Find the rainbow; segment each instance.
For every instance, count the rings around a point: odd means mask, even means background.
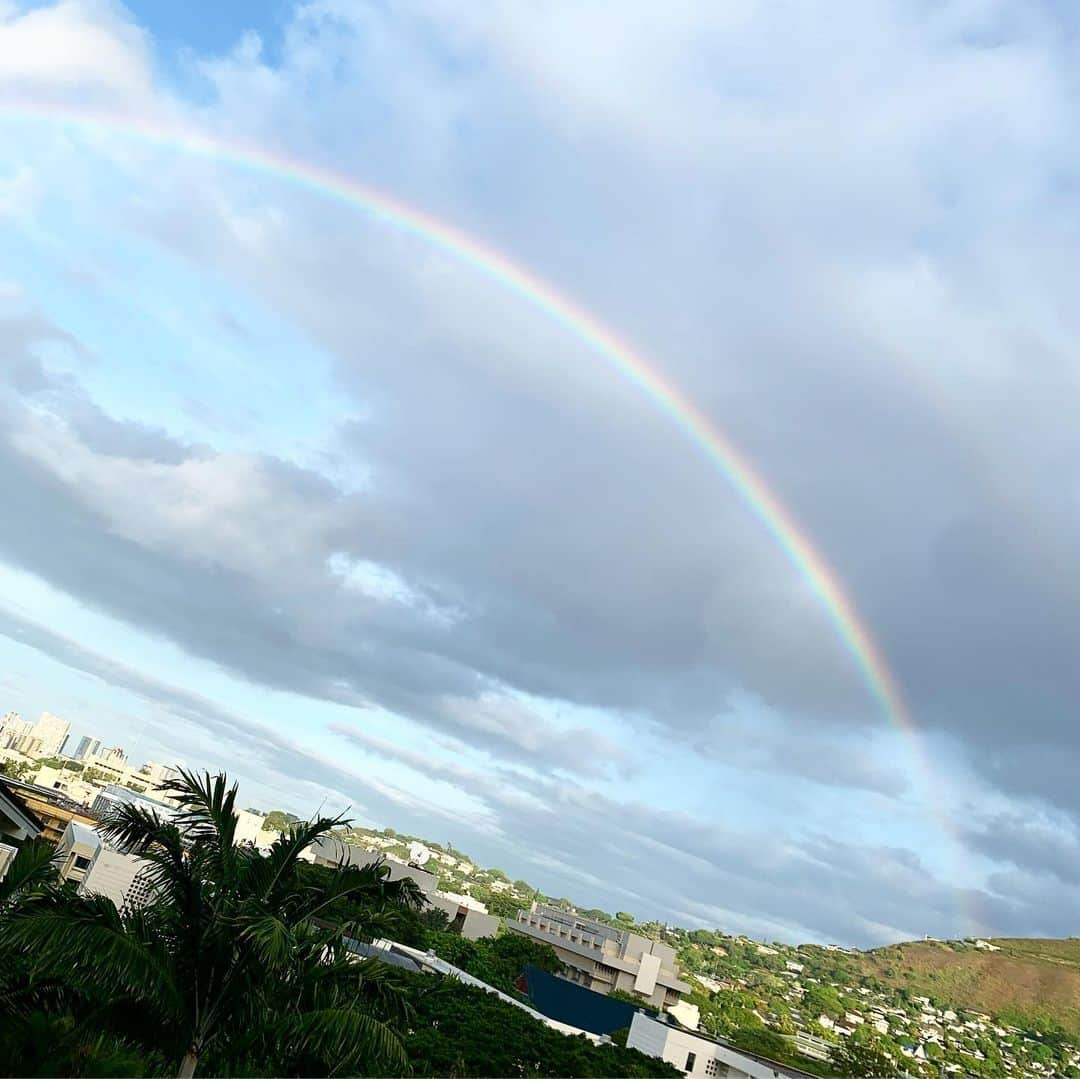
[[[358,210],[442,252],[514,294],[581,341],[665,414],[725,480],[766,530],[819,601],[872,698],[877,701],[889,723],[904,737],[918,781],[920,798],[959,862],[967,861],[966,850],[942,806],[942,781],[935,773],[899,685],[882,652],[837,575],[804,529],[742,452],[652,361],[583,307],[526,267],[454,226],[355,179],[259,146],[225,139],[186,125],[59,103],[0,99],[0,119],[42,121],[92,134],[112,134],[269,176]],[[958,912],[967,923],[966,932],[981,932],[981,918],[965,903],[963,890],[956,889]]]
[[[82,130],[112,133],[277,178],[363,212],[439,250],[510,291],[581,341],[639,390],[681,430],[715,468],[764,527],[819,600],[868,689],[895,727],[911,737],[918,733],[899,686],[872,635],[837,576],[804,529],[736,446],[656,365],[580,305],[524,266],[448,223],[347,176],[256,146],[234,142],[185,126],[54,103],[0,100],[0,118],[41,120]]]

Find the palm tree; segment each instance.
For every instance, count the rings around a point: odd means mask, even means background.
[[[180,806],[173,821],[137,804],[120,804],[100,828],[106,841],[143,859],[151,898],[140,908],[119,910],[103,897],[65,893],[64,902],[32,902],[0,919],[0,947],[19,948],[33,957],[33,972],[38,980],[59,979],[100,1006],[96,1015],[121,1037],[134,1038],[173,1061],[179,1077],[191,1077],[201,1065],[219,1074],[254,1068],[278,1074],[370,1067],[384,1074],[408,1072],[408,1062],[396,1030],[404,1025],[409,1010],[395,971],[375,961],[357,961],[347,950],[343,937],[369,938],[392,909],[423,902],[412,881],[391,883],[382,864],[311,875],[300,854],[344,821],[336,817],[296,823],[264,854],[235,842],[237,788],[223,777],[183,772],[164,788]],[[352,912],[345,920],[338,913],[346,904]]]

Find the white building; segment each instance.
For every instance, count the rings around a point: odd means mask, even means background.
[[[0,749],[14,749],[22,739],[29,735],[33,725],[25,720],[16,712],[7,712],[0,721]]]
[[[452,928],[456,928],[465,939],[474,940],[495,936],[501,924],[501,919],[488,913],[485,905],[471,897],[436,890],[426,895],[427,902],[433,907],[441,910],[446,914]]]
[[[43,712],[31,729],[19,742],[16,748],[21,752],[38,757],[49,757],[59,755],[70,732],[70,723],[48,712]]]
[[[78,883],[82,881],[102,843],[101,839],[95,830],[89,826],[76,821],[69,821],[57,845],[55,859],[61,879]]]
[[[141,906],[151,895],[147,874],[148,863],[140,857],[109,847],[96,829],[73,821],[68,823],[57,845],[56,857],[60,877],[64,880],[77,883],[80,893],[105,896],[119,909]]]
[[[161,764],[153,761],[147,761],[139,770],[139,775],[145,777],[148,782],[154,786],[160,785],[174,778],[177,774],[177,770],[174,766]]]
[[[687,1031],[639,1010],[633,1017],[626,1047],[636,1049],[647,1055],[665,1060],[691,1079],[802,1079],[811,1073],[738,1049],[728,1044],[695,1032]]]
[[[147,863],[139,857],[100,844],[82,879],[79,889],[84,894],[101,895],[111,900],[118,909],[133,908],[143,905],[150,897],[151,889],[146,873]]]
[[[265,821],[265,815],[251,810],[236,810],[237,821],[235,836],[235,842],[258,846],[262,843],[261,835]]]
[[[33,782],[38,786],[60,791],[74,801],[84,805],[91,805],[100,791],[100,786],[86,782],[79,771],[47,765],[43,765],[33,777]]]

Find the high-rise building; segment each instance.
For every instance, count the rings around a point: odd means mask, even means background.
[[[99,753],[101,749],[101,743],[99,739],[85,736],[80,739],[74,754],[75,758],[81,760]]]
[[[20,741],[28,735],[32,728],[32,724],[22,719],[19,713],[11,711],[5,714],[0,721],[0,749],[15,748]]]
[[[56,756],[60,753],[68,737],[70,730],[70,723],[48,712],[44,712],[30,730],[28,738],[37,744],[35,747],[37,755],[44,757]]]

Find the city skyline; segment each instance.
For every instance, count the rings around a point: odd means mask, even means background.
[[[257,804],[330,809],[453,842],[558,894],[593,896],[598,906],[770,938],[867,946],[905,938],[1073,934],[1080,900],[1075,573],[1077,449],[1072,220],[1074,17],[1056,6],[847,4],[780,14],[762,7],[628,4],[616,21],[585,4],[495,5],[488,17],[438,1],[405,10],[374,3],[234,4],[205,18],[176,5],[14,1],[0,15],[0,489],[10,524],[0,536],[0,709],[53,712],[105,746],[236,774]]]

